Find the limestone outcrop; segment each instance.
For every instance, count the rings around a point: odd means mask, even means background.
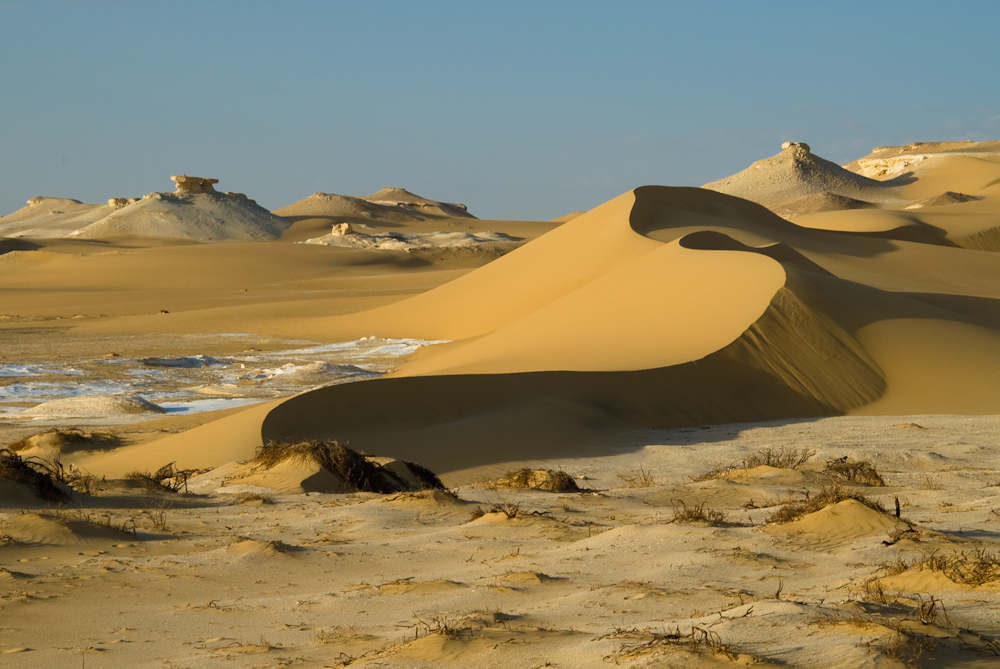
[[[219,179],[182,175],[172,175],[171,178],[177,184],[176,193],[208,193],[215,192],[213,185],[218,183]]]
[[[140,198],[110,198],[107,205],[116,211],[124,207],[139,201]]]

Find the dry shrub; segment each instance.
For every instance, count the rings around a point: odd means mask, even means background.
[[[601,636],[596,640],[609,639],[626,639],[615,653],[605,657],[605,661],[617,663],[624,659],[633,659],[655,653],[665,647],[673,647],[686,650],[694,654],[703,653],[722,656],[735,661],[741,655],[729,644],[723,643],[719,635],[708,627],[692,626],[690,633],[681,633],[679,626],[673,631],[660,632],[630,628],[616,628]]]
[[[554,492],[579,492],[579,488],[573,478],[567,472],[544,469],[537,469],[524,468],[508,472],[494,482],[493,485],[514,488],[537,488]]]
[[[859,492],[853,491],[835,484],[829,487],[824,487],[816,494],[808,497],[802,501],[788,503],[774,513],[767,519],[767,523],[787,523],[827,507],[849,499],[855,500],[881,513],[886,513],[885,508],[880,503],[867,497]]]
[[[517,517],[520,512],[520,503],[512,504],[501,498],[497,503],[490,503],[490,510],[485,510],[480,507],[476,507],[472,512],[468,522],[470,522],[482,517],[488,513],[500,513],[504,515],[509,519],[513,519]],[[546,515],[534,510],[533,515]]]
[[[890,575],[899,574],[911,569],[941,572],[954,583],[975,587],[1000,581],[1000,555],[990,552],[985,549],[975,549],[968,553],[962,552],[944,556],[934,553],[923,555],[911,561],[900,558],[893,562],[880,565],[880,569]]]
[[[733,463],[718,465],[707,472],[693,479],[695,481],[726,478],[734,472],[743,471],[757,467],[764,466],[785,469],[796,469],[814,455],[815,451],[804,447],[800,449],[783,447],[776,449],[768,447],[759,450],[747,456],[739,463]]]
[[[166,510],[169,506],[169,502],[162,502],[164,503],[149,506],[146,510],[146,513],[149,518],[153,528],[159,530],[167,530],[168,528],[166,517]]]
[[[616,477],[621,480],[625,487],[630,488],[639,488],[652,487],[655,483],[655,479],[649,471],[640,466],[637,472],[623,472],[616,474]]]
[[[327,644],[348,642],[364,636],[357,627],[351,626],[336,626],[332,628],[323,628],[315,630],[312,638],[314,643],[319,644]]]
[[[95,476],[72,465],[65,468],[58,457],[51,460],[35,457],[23,458],[26,464],[43,474],[49,476],[52,480],[70,487],[74,491],[90,495],[99,491],[100,487],[100,480]]]
[[[252,463],[268,469],[288,459],[298,459],[311,461],[339,475],[353,492],[372,492],[385,494],[409,490],[410,486],[394,473],[337,441],[325,441],[306,440],[295,442],[269,442],[259,447]],[[417,479],[421,489],[444,489],[443,485],[434,473],[415,463],[404,461]]]
[[[174,467],[175,462],[171,462],[152,473],[139,470],[133,470],[125,474],[124,478],[138,482],[150,493],[161,491],[180,492],[182,488],[187,492],[187,480],[193,476],[208,470],[189,469],[181,470]]]
[[[122,519],[108,513],[87,512],[82,509],[56,509],[46,514],[63,522],[81,521],[124,532],[136,536],[137,532],[136,522],[134,516]]]
[[[46,501],[63,501],[68,499],[69,495],[61,489],[51,475],[39,471],[14,452],[8,449],[0,449],[0,480],[7,480],[28,486],[36,496]]]
[[[845,457],[841,459],[827,462],[824,473],[828,475],[835,481],[842,483],[860,483],[876,487],[885,486],[885,482],[872,462],[865,460],[850,463]]]
[[[418,480],[421,490],[445,490],[445,487],[437,475],[429,469],[415,462],[403,460],[403,462]]]
[[[935,640],[928,636],[917,634],[899,627],[891,637],[882,643],[882,649],[885,655],[890,659],[901,663],[908,667],[918,668],[922,666],[920,659],[924,653],[933,651],[936,647]]]
[[[683,500],[679,500],[673,504],[673,518],[671,522],[702,522],[714,525],[718,525],[723,524],[725,520],[725,512],[705,507],[707,500],[688,506]]]

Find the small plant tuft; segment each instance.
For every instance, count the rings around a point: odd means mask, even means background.
[[[637,472],[621,472],[616,475],[619,480],[628,488],[643,488],[655,486],[655,478],[651,473],[640,466]]]
[[[716,509],[706,508],[707,499],[689,506],[682,500],[677,500],[673,506],[673,518],[670,522],[677,522],[681,523],[692,522],[700,522],[707,523],[711,525],[722,525],[725,521],[725,513]]]
[[[859,483],[876,487],[886,486],[884,480],[873,463],[866,460],[850,462],[846,457],[827,462],[824,472],[837,482],[842,483]]]

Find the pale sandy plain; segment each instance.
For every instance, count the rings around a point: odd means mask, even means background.
[[[43,500],[24,484],[0,480],[0,667],[309,667],[669,667],[756,664],[799,667],[1000,667],[1000,254],[1000,142],[884,146],[842,168],[795,142],[740,173],[699,188],[643,186],[593,209],[546,222],[479,220],[463,207],[391,188],[363,197],[319,193],[272,212],[199,180],[180,180],[179,190],[94,204],[42,197],[0,220],[0,440],[31,464],[60,461],[65,471],[96,476],[63,500]],[[435,471],[448,490],[351,492],[340,477],[305,457],[253,466],[262,445],[308,439],[348,442],[417,487],[406,460]],[[563,471],[581,491],[505,487],[496,480],[521,467]],[[170,464],[192,476],[177,492],[135,477]],[[814,503],[796,520],[778,522],[782,513],[807,501]],[[844,475],[869,462],[883,479]],[[840,502],[818,503],[835,486]]]

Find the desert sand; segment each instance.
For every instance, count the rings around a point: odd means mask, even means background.
[[[884,147],[843,167],[819,157],[805,142],[788,142],[776,155],[701,188],[640,186],[593,209],[546,221],[482,221],[460,204],[432,200],[393,186],[363,197],[318,192],[270,213],[244,194],[217,192],[215,179],[175,174],[176,191],[90,204],[46,195],[0,221],[0,447],[0,538],[0,666],[605,667],[609,666],[988,667],[1000,662],[1000,550],[996,530],[1000,464],[1000,144],[957,142]]]

